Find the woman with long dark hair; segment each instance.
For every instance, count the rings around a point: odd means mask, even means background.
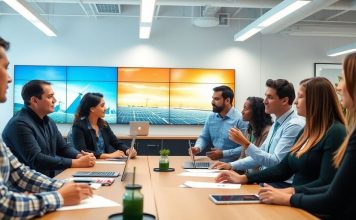
[[[74,147],[80,150],[94,153],[95,157],[99,159],[117,158],[121,158],[129,155],[129,148],[115,136],[108,123],[104,120],[106,108],[104,99],[102,93],[86,93],[83,97],[77,110],[72,128],[72,140]],[[132,158],[137,154],[135,150],[130,154]]]
[[[245,102],[243,108],[242,112],[242,117],[243,121],[249,122],[246,137],[246,138],[257,147],[260,147],[266,138],[273,122],[271,115],[265,112],[265,106],[262,98],[258,97],[248,97]],[[235,142],[238,143],[236,139],[236,134],[237,130],[234,128],[229,129],[229,138]],[[227,169],[229,164],[217,162],[214,167],[220,169]],[[242,150],[241,154],[239,159],[245,158],[246,156],[245,150]],[[254,172],[260,169],[257,167],[253,169],[246,170],[246,172]]]
[[[262,98],[258,97],[248,97],[245,102],[243,108],[242,112],[242,117],[243,121],[245,121],[249,123],[246,135],[246,138],[257,147],[261,146],[267,136],[273,122],[271,115],[265,112],[265,106]],[[231,169],[230,164],[219,161],[213,164],[212,168],[217,169]],[[229,131],[229,138],[233,141],[237,143],[236,137],[237,129],[232,127]],[[257,168],[246,170],[247,172],[254,172],[260,169],[259,167],[255,167]],[[245,150],[242,150],[241,154],[239,159],[246,157]],[[242,174],[244,171],[238,172]]]
[[[341,103],[347,110],[347,131],[348,135],[337,152],[334,157],[334,166],[338,169],[336,174],[330,185],[320,187],[306,188],[294,193],[288,193],[269,187],[262,188],[259,193],[262,203],[284,205],[288,205],[306,210],[315,214],[330,217],[330,219],[356,219],[356,214],[355,210],[356,204],[356,194],[354,181],[356,178],[356,106],[356,53],[352,53],[345,58],[343,65],[343,70],[342,77],[338,85],[337,89],[342,98]]]

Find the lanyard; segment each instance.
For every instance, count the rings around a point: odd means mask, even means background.
[[[277,131],[287,119],[291,116],[294,111],[294,109],[292,112],[288,114],[288,115],[280,124],[276,121],[277,124],[275,124],[272,135],[269,141],[267,149],[267,153],[269,153],[270,147],[273,140]]]

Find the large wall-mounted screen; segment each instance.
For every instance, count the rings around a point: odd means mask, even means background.
[[[21,91],[24,84],[33,79],[39,79],[51,82],[57,101],[55,108],[55,112],[49,115],[58,123],[72,123],[76,110],[83,95],[88,92],[98,92],[103,94],[107,108],[105,118],[110,123],[126,124],[132,121],[148,121],[152,124],[162,125],[167,124],[204,124],[206,118],[211,111],[211,98],[214,86],[227,85],[234,89],[235,85],[235,71],[230,69],[223,70],[217,69],[163,68],[151,68],[76,66],[46,66],[24,65],[15,65],[14,80],[15,87],[14,98],[14,112],[19,111],[23,106]]]

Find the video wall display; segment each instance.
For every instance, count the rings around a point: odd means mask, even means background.
[[[83,95],[88,92],[99,92],[103,94],[107,110],[104,118],[110,123],[126,124],[132,121],[148,121],[152,124],[160,125],[167,124],[203,124],[212,110],[211,99],[214,87],[221,85],[226,85],[234,89],[235,85],[235,70],[205,69],[182,69],[160,68],[137,68],[115,67],[68,66],[41,66],[15,65],[14,80],[14,112],[19,111],[23,106],[21,91],[24,84],[33,79],[39,79],[51,82],[57,100],[54,113],[48,115],[58,123],[73,123],[75,113]]]

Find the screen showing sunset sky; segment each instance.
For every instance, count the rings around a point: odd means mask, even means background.
[[[148,68],[85,66],[67,66],[15,65],[14,76],[14,113],[21,110],[24,106],[21,95],[21,91],[24,84],[33,79],[39,79],[51,82],[57,100],[54,111],[49,116],[59,123],[72,123],[81,99],[86,92],[98,92],[103,94],[106,107],[105,120],[111,123],[127,124],[131,121],[147,121],[151,124],[204,124],[206,118],[212,111],[211,101],[214,87],[222,85],[226,85],[235,90],[235,71],[230,69],[203,69],[181,68]]]

